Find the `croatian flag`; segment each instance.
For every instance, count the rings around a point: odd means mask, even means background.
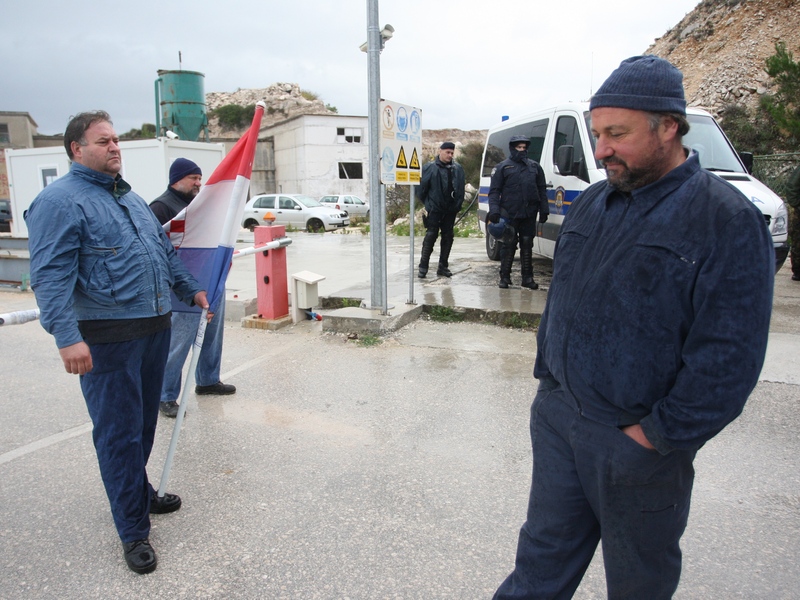
[[[240,226],[247,198],[260,124],[266,106],[264,102],[258,102],[251,127],[226,156],[203,186],[197,196],[185,209],[163,227],[184,264],[206,291],[211,313],[216,312],[220,301],[224,301],[226,280],[230,267],[236,239]],[[172,310],[179,312],[202,312],[199,306],[189,307],[172,295]]]

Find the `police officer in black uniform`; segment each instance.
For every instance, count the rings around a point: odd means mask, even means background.
[[[538,163],[528,158],[527,151],[530,144],[529,138],[522,136],[512,136],[509,143],[510,157],[498,164],[492,172],[489,196],[489,211],[487,222],[498,223],[502,216],[514,230],[513,242],[501,243],[500,252],[501,259],[499,288],[506,288],[512,283],[510,275],[518,243],[520,247],[522,287],[534,290],[539,288],[533,277],[532,254],[533,241],[536,231],[537,215],[540,223],[547,222],[549,210],[546,194],[546,183],[543,170]]]
[[[449,256],[454,240],[454,225],[456,217],[463,204],[465,195],[465,174],[462,166],[453,160],[455,145],[451,142],[444,142],[440,147],[439,155],[435,160],[424,165],[420,184],[420,197],[428,214],[425,220],[426,233],[423,241],[418,273],[418,278],[425,278],[429,267],[429,261],[435,243],[441,230],[440,252],[437,275],[451,278],[452,273],[449,269]]]

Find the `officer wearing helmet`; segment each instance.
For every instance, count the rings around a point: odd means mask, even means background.
[[[492,173],[489,197],[489,212],[486,223],[505,225],[500,236],[496,236],[501,242],[500,254],[501,258],[499,287],[505,289],[511,285],[511,270],[518,243],[520,248],[522,287],[533,289],[539,289],[533,277],[532,255],[533,241],[536,231],[536,220],[542,223],[546,222],[549,213],[544,172],[538,163],[528,158],[527,151],[530,144],[529,138],[522,136],[512,136],[509,142],[510,157],[496,166]],[[490,231],[499,229],[491,225]]]

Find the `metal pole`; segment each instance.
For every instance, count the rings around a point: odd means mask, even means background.
[[[386,259],[385,202],[383,198],[380,179],[380,148],[379,127],[380,79],[380,56],[381,44],[379,23],[379,0],[367,0],[368,95],[369,153],[369,184],[371,204],[370,213],[370,261],[371,289],[370,308],[380,308],[384,315],[387,311],[386,288],[384,284],[386,273]]]
[[[410,239],[409,250],[409,295],[408,304],[415,304],[414,292],[415,270],[415,249],[414,245],[415,241],[415,185],[409,185],[410,199],[410,228],[409,235]]]
[[[207,322],[208,309],[203,309],[201,313],[195,340],[193,344],[188,374],[182,390],[178,411],[166,457],[157,494],[158,498],[163,498],[166,492],[172,465],[188,400],[188,390],[195,388],[195,373],[203,343]]]

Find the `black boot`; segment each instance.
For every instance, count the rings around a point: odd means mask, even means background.
[[[532,255],[533,238],[526,237],[520,239],[520,252],[522,279],[521,286],[535,291],[539,286],[534,280],[533,276]]]
[[[453,243],[453,238],[446,238],[442,237],[440,244],[440,254],[437,272],[437,275],[447,277],[452,277],[452,272],[448,269],[449,261],[449,256]]]
[[[437,236],[437,232],[432,232],[428,231],[423,240],[420,260],[418,270],[418,278],[425,278],[429,268],[429,262]]]
[[[516,250],[516,245],[509,247],[504,244],[501,250],[500,279],[499,284],[499,288],[506,289],[512,284],[511,277],[511,273],[514,257]]]

